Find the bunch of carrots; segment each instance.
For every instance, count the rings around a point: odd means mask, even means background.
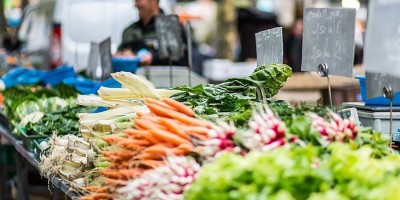
[[[200,152],[202,148],[201,141],[208,140],[208,132],[213,126],[213,123],[195,118],[195,114],[192,109],[181,103],[171,99],[165,98],[162,100],[148,99],[144,99],[144,103],[146,104],[150,111],[149,113],[137,113],[138,118],[133,121],[135,129],[130,129],[126,130],[124,136],[118,135],[108,135],[102,139],[118,149],[102,151],[101,155],[105,157],[111,164],[111,165],[98,171],[103,180],[103,186],[88,186],[85,190],[91,194],[80,199],[84,200],[105,199],[112,199],[116,189],[125,185],[128,180],[136,178],[144,173],[165,165],[164,158],[169,155],[182,156],[188,155],[192,152]]]

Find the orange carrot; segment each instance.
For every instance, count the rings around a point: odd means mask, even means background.
[[[118,143],[118,146],[123,147],[125,149],[132,151],[137,151],[143,149],[145,147],[150,145],[150,142],[149,142],[145,140],[137,140],[128,138]]]
[[[149,133],[146,131],[135,129],[127,129],[126,131],[125,129],[125,134],[127,137],[131,137],[139,139],[144,137],[142,136]]]
[[[104,193],[108,192],[109,189],[107,187],[91,186],[87,186],[89,187],[85,187],[84,190],[90,192],[100,193]]]
[[[205,135],[205,136],[209,135],[207,134],[210,130],[210,129],[205,127],[199,126],[181,126],[182,129],[187,133],[194,132]]]
[[[157,123],[155,123],[149,120],[141,118],[142,119],[138,119],[134,120],[135,126],[137,125],[142,128],[146,130],[150,130],[154,128],[162,129],[164,128]]]
[[[197,139],[205,141],[204,140],[210,139],[209,138],[209,137],[199,133],[194,132],[190,132],[189,135]]]
[[[168,105],[168,104],[158,100],[149,98],[145,98],[144,101],[146,104],[146,105],[150,104],[154,104],[168,109],[175,110],[176,110],[175,108],[170,105]]]
[[[106,200],[113,199],[112,196],[112,194],[106,193],[94,193],[96,194],[92,194],[91,197],[95,200]]]
[[[185,139],[190,140],[190,138],[180,127],[174,120],[172,120],[164,118],[159,118],[159,120],[160,124],[164,125],[168,130]]]
[[[117,179],[121,179],[123,178],[121,174],[117,171],[119,170],[113,169],[109,169],[105,168],[107,169],[101,169],[100,172],[102,175],[108,178]]]
[[[103,151],[102,154],[106,157],[110,156],[110,157],[114,156],[118,156],[122,160],[128,160],[132,158],[135,154],[136,153],[128,150],[120,149],[122,150],[108,151]]]
[[[147,106],[150,110],[152,112],[158,116],[165,117],[170,117],[169,112],[174,110],[170,109],[168,109],[164,107],[156,105],[157,104],[152,104],[148,103],[150,104],[146,104]],[[161,108],[163,109],[160,109]]]
[[[189,107],[183,104],[182,103],[172,99],[168,98],[163,98],[163,102],[164,102],[173,108],[184,114],[185,114],[191,117],[195,116],[195,114],[193,110]]]
[[[121,169],[117,171],[119,172],[118,173],[122,176],[124,180],[127,179],[127,180],[130,179],[134,178],[142,174],[143,172],[143,170],[137,169]]]
[[[178,146],[185,143],[190,143],[189,141],[183,138],[168,131],[163,130],[159,129],[154,129],[149,131],[154,136],[158,138],[159,138],[164,141],[172,144]]]
[[[209,122],[196,119],[188,116],[179,112],[173,110],[169,110],[160,106],[154,104],[151,104],[147,105],[150,110],[155,113],[160,113],[162,117],[163,116],[167,116],[171,118],[175,119],[185,124],[190,125],[203,126],[208,128],[212,128],[212,124]]]
[[[107,178],[103,178],[103,181],[105,185],[126,185],[127,183],[127,181],[115,179]]]
[[[119,142],[125,139],[125,138],[122,137],[117,135],[109,135],[102,137],[102,141],[103,140],[108,143],[112,145],[116,145]]]
[[[158,154],[143,153],[139,155],[136,158],[139,160],[163,160],[163,156]]]
[[[146,166],[155,169],[153,168],[157,168],[165,165],[165,162],[164,161],[150,160],[143,160],[139,162],[142,162],[140,163]]]

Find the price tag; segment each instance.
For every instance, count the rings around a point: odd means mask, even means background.
[[[319,72],[318,65],[325,63],[329,66],[329,75],[338,75],[352,77],[353,73],[355,34],[355,18],[356,14],[355,9],[339,8],[305,8],[304,15],[303,41],[302,64],[302,71],[314,71]]]
[[[374,0],[369,2],[368,18],[365,43],[364,65],[366,69],[367,95],[368,98],[382,96],[382,88],[386,86],[391,86],[394,92],[400,91],[400,11],[400,0]]]
[[[177,15],[162,15],[157,17],[155,22],[158,41],[159,43],[159,56],[162,58],[170,58],[173,60],[178,60],[182,58],[184,52],[182,36],[182,31]]]
[[[111,72],[113,71],[112,64],[111,44],[111,38],[107,38],[99,44],[101,60],[102,72],[102,81],[111,77]]]
[[[282,27],[276,27],[278,28],[269,29],[255,34],[256,39],[257,51],[257,65],[259,66],[263,66],[261,65],[267,66],[271,64],[282,64],[283,62],[283,46]]]

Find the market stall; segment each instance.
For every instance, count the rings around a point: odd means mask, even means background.
[[[27,199],[26,163],[30,163],[48,182],[52,198],[58,199],[61,191],[70,199],[175,200],[286,199],[312,200],[317,199],[397,199],[400,193],[397,189],[400,182],[400,155],[398,151],[398,135],[394,134],[393,128],[398,128],[395,119],[398,108],[395,93],[400,88],[395,75],[391,78],[383,74],[380,79],[371,79],[368,74],[375,71],[367,68],[367,78],[352,79],[359,69],[353,69],[354,49],[354,30],[355,10],[334,8],[305,8],[304,46],[302,70],[313,72],[309,74],[293,74],[290,66],[283,64],[283,29],[278,27],[256,33],[257,63],[249,74],[221,80],[214,84],[207,84],[193,76],[190,61],[188,71],[178,71],[177,75],[187,74],[184,80],[174,80],[173,53],[169,47],[171,41],[164,38],[165,59],[169,59],[170,66],[166,66],[160,73],[164,75],[163,79],[151,79],[146,68],[142,69],[144,77],[133,72],[120,71],[112,72],[107,80],[95,81],[76,74],[72,67],[65,66],[49,71],[21,68],[13,69],[1,78],[0,83],[4,99],[3,112],[4,120],[0,120],[0,136],[8,140],[18,153],[17,166],[18,188],[17,199]],[[310,105],[305,103],[292,105],[276,96],[281,90],[315,89],[326,91],[325,104]],[[342,92],[335,89],[350,86],[357,86],[360,80],[362,102],[340,102],[335,98]],[[158,22],[164,32],[159,36],[175,35],[164,25],[178,20],[174,15],[164,23]],[[371,80],[378,82],[379,88],[384,86],[386,99],[381,96],[381,88],[371,91]],[[379,114],[385,115],[385,122],[378,126],[370,120],[383,121]],[[176,57],[180,56],[182,46],[176,45]],[[389,6],[389,2],[377,6]]]

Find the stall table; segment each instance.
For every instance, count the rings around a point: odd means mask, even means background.
[[[6,139],[15,149],[17,153],[16,156],[16,164],[17,182],[18,180],[17,189],[17,200],[29,200],[28,191],[27,177],[28,162],[37,170],[39,170],[38,165],[39,167],[39,161],[32,152],[28,151],[26,147],[24,146],[22,141],[15,138],[11,133],[11,132],[7,126],[3,124],[0,124],[0,138],[2,137]],[[52,199],[59,199],[60,195],[61,195],[59,191],[63,193],[68,197],[72,199],[78,195],[71,191],[69,186],[67,182],[59,178],[54,177],[51,180],[52,185],[49,188],[51,193]],[[0,180],[0,183],[3,187],[5,184],[5,180]],[[0,170],[2,170],[3,166],[0,166]],[[4,195],[4,190],[0,192]]]

